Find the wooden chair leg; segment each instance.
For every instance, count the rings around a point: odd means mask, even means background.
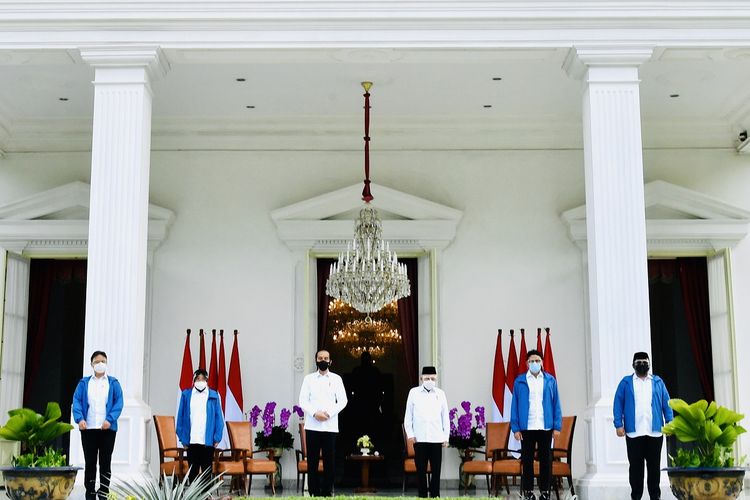
[[[249,475],[247,474],[245,474],[244,481],[244,488],[245,496],[248,496],[249,494],[249,488],[248,479]]]
[[[407,476],[406,472],[404,472],[402,482],[402,495],[406,494],[405,493],[406,482]]]
[[[568,483],[571,494],[571,496],[575,496],[575,491],[573,482],[572,475],[568,475],[570,476],[567,476]]]

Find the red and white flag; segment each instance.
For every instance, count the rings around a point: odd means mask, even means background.
[[[544,351],[542,345],[541,332],[541,328],[537,328],[537,339],[536,350],[540,353],[542,358],[544,357]]]
[[[217,391],[219,395],[222,409],[222,411],[225,415],[226,407],[226,401],[227,385],[225,355],[223,330],[220,330],[220,334],[218,368],[218,382]],[[219,448],[225,449],[229,448],[230,443],[229,442],[227,429],[225,423],[222,440]]]
[[[493,369],[492,398],[493,400],[491,421],[496,422],[508,421],[509,411],[506,411],[505,403],[507,387],[505,365],[503,357],[502,342],[502,330],[498,330]]]
[[[521,338],[520,343],[521,343],[519,355],[518,366],[518,374],[525,374],[528,368],[526,360],[527,356],[527,351],[525,335],[525,329],[520,329],[521,333]]]
[[[230,361],[228,376],[226,401],[225,418],[226,421],[244,421],[243,406],[243,393],[242,386],[240,362],[237,339],[238,331],[234,329],[234,338]]]
[[[204,332],[202,328],[199,333],[199,362],[198,369],[206,370],[206,364],[205,345]]]
[[[545,328],[546,334],[546,339],[544,355],[543,361],[543,365],[544,371],[556,378],[556,374],[550,336],[550,328]]]
[[[184,346],[181,370],[177,393],[175,416],[178,414],[181,395],[182,391],[191,388],[193,384],[193,367],[190,343],[190,336],[191,330],[187,328],[187,332]]]
[[[216,335],[216,331],[214,328],[212,331],[212,340],[210,360],[210,364],[208,380],[208,386],[210,389],[217,390],[218,386],[218,375],[217,356]]]
[[[512,403],[513,388],[515,380],[518,376],[519,366],[516,350],[513,330],[511,330],[511,337],[508,358],[506,380],[507,387],[505,407],[508,408],[509,421],[510,419],[510,411]],[[509,437],[508,448],[511,449],[520,449],[520,442],[515,439],[512,433]]]

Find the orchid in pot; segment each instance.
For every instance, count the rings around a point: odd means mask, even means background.
[[[295,414],[301,419],[304,415],[303,410],[295,404],[292,409],[282,408],[280,412],[278,425],[276,421],[276,409],[278,405],[274,400],[266,403],[263,409],[255,404],[248,414],[248,418],[254,429],[262,422],[262,430],[257,431],[254,443],[257,449],[262,450],[272,449],[274,453],[274,458],[277,462],[277,472],[275,476],[276,488],[281,488],[281,465],[280,461],[283,451],[293,447],[294,438],[288,430],[290,417]]]
[[[474,477],[463,474],[463,468],[464,462],[472,459],[474,451],[485,445],[485,437],[480,431],[484,429],[486,424],[485,415],[485,408],[482,406],[476,406],[472,413],[472,404],[468,401],[462,401],[461,406],[463,413],[459,415],[459,408],[452,408],[449,412],[450,430],[449,441],[449,445],[459,451],[461,462],[459,466],[459,484],[460,488],[470,488],[474,487],[473,482]]]

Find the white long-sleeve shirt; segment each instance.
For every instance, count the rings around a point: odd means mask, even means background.
[[[443,443],[448,442],[450,433],[449,410],[445,393],[437,387],[429,391],[421,385],[411,389],[408,395],[404,420],[404,426],[407,438],[416,438],[416,442],[435,443]]]
[[[86,417],[86,421],[87,429],[101,429],[106,417],[106,406],[109,390],[109,382],[106,374],[100,377],[92,376],[89,381],[88,386],[88,411]]]
[[[342,378],[338,375],[329,371],[325,375],[318,371],[304,376],[299,398],[299,405],[305,413],[305,430],[328,432],[338,432],[338,415],[345,407],[348,401]],[[319,421],[313,416],[320,411],[328,412],[329,419],[325,421]]]
[[[628,437],[633,438],[643,436],[658,437],[662,436],[661,432],[655,432],[652,428],[652,405],[653,383],[653,378],[650,374],[643,379],[634,374],[633,377],[633,385],[635,404],[635,418],[636,428],[635,432],[627,433]]]
[[[527,430],[551,430],[545,427],[543,404],[544,382],[544,377],[542,371],[536,377],[529,371],[527,371],[526,378],[529,389],[529,413],[527,425]]]
[[[206,443],[207,408],[209,391],[207,388],[202,391],[193,388],[190,403],[190,444],[198,444],[211,446],[215,443]]]

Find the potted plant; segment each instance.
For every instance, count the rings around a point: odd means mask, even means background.
[[[663,427],[662,432],[666,435],[673,435],[682,443],[692,443],[692,448],[681,448],[674,457],[670,456],[672,467],[667,468],[671,489],[678,500],[736,499],[742,491],[745,469],[734,461],[733,446],[738,436],[747,431],[738,424],[744,416],[725,407],[702,400],[689,404],[680,399],[670,399],[669,404],[675,413],[674,420]]]
[[[255,405],[249,413],[249,419],[253,427],[257,427],[260,419],[263,424],[263,430],[257,431],[254,443],[258,450],[263,450],[272,449],[274,454],[274,459],[277,463],[277,471],[274,476],[275,486],[277,490],[282,488],[281,480],[282,476],[281,462],[280,460],[285,449],[291,449],[293,446],[293,436],[288,430],[289,420],[293,411],[300,417],[304,416],[303,410],[295,405],[292,410],[283,407],[280,412],[280,416],[279,425],[276,425],[276,420],[275,411],[277,403],[272,401],[267,403],[262,411],[259,406]]]
[[[360,449],[361,455],[369,455],[370,451],[375,448],[373,443],[368,435],[364,435],[357,439],[356,444]]]
[[[10,418],[0,430],[0,437],[7,440],[21,442],[21,453],[13,457],[12,466],[0,468],[5,480],[6,493],[12,500],[63,499],[68,497],[73,488],[77,472],[81,468],[67,466],[67,457],[58,450],[45,445],[51,441],[69,432],[74,427],[70,424],[59,422],[62,414],[58,403],[49,402],[43,415],[27,408],[14,409],[8,412]]]
[[[474,477],[463,474],[463,466],[466,461],[472,460],[474,451],[485,445],[485,436],[479,431],[485,428],[485,410],[483,406],[476,406],[473,414],[470,401],[463,401],[460,406],[465,412],[457,417],[458,413],[458,408],[452,408],[449,412],[450,429],[449,440],[449,445],[458,450],[461,461],[459,468],[459,488],[474,488],[473,481]]]

